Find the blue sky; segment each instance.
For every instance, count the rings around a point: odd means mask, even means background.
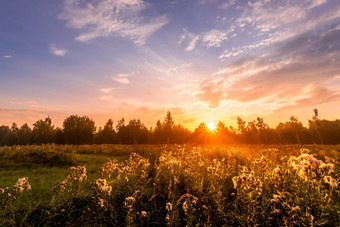
[[[272,126],[294,115],[305,122],[313,115],[313,108],[318,108],[322,118],[339,119],[340,104],[340,2],[336,0],[315,0],[287,1],[269,0],[247,1],[225,0],[86,0],[31,1],[18,0],[0,2],[0,124],[10,125],[14,121],[20,125],[25,122],[30,124],[49,115],[57,126],[70,114],[88,115],[102,126],[109,117],[116,121],[124,116],[127,120],[138,117],[148,126],[154,126],[156,121],[163,118],[167,110],[171,110],[177,122],[192,128],[203,122],[214,122],[221,120],[228,124],[235,124],[237,115],[249,121],[261,115]]]

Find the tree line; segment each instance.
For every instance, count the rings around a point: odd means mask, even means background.
[[[238,116],[237,121],[237,127],[226,126],[223,122],[219,121],[214,131],[209,130],[205,123],[201,123],[193,132],[179,124],[175,124],[170,111],[168,111],[163,121],[158,120],[154,128],[148,128],[138,119],[134,119],[126,122],[124,118],[120,119],[115,126],[112,119],[109,119],[104,126],[97,129],[93,120],[86,116],[71,115],[63,121],[62,127],[55,127],[50,117],[35,122],[32,129],[25,123],[19,128],[15,122],[11,127],[4,125],[0,127],[0,146],[24,145],[37,144],[73,144],[77,145],[86,144],[182,144],[186,143],[209,144],[340,144],[340,120],[333,120],[319,119],[318,114],[318,110],[314,108],[314,115],[306,127],[293,115],[288,122],[280,123],[274,128],[270,128],[260,116],[253,121],[247,122]]]

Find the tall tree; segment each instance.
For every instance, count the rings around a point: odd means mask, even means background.
[[[93,120],[86,116],[82,116],[82,117],[76,115],[72,115],[70,116],[64,120],[63,125],[64,134],[65,138],[65,142],[68,144],[87,144],[91,143],[94,135],[95,129],[96,131],[95,123]]]
[[[113,144],[115,142],[116,138],[116,133],[114,128],[112,119],[109,119],[106,123],[104,127],[101,132],[101,137],[102,143],[109,144]]]
[[[31,143],[32,131],[32,130],[27,124],[26,122],[25,124],[23,124],[20,128],[18,132],[18,144],[23,145],[27,145]]]
[[[168,110],[167,114],[163,122],[163,132],[168,144],[172,143],[173,132],[174,122],[170,111]]]
[[[0,126],[0,146],[9,145],[9,141],[11,133],[10,128],[7,126],[2,125],[4,126]]]
[[[55,131],[54,130],[54,126],[52,125],[52,121],[50,117],[48,117],[44,119],[46,120],[39,120],[35,123],[33,125],[33,133],[32,131],[33,142],[37,144],[45,144],[54,142],[54,135]]]

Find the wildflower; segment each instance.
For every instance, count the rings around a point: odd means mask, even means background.
[[[145,211],[141,211],[142,218],[143,216],[145,218],[147,216],[147,212]]]
[[[315,158],[311,155],[307,154],[301,154],[299,157],[300,161],[302,159],[307,160],[315,167],[317,167],[321,165],[322,164],[324,163],[322,161]]]
[[[282,211],[279,209],[277,209],[275,207],[273,212],[274,214],[278,214]]]
[[[69,174],[66,179],[65,179],[60,182],[59,182],[58,186],[61,190],[65,190],[66,187],[68,183],[68,181],[71,177]]]
[[[71,167],[71,170],[73,170],[72,177],[73,175],[74,180],[76,180],[80,182],[81,182],[87,179],[86,171],[86,167],[84,166],[79,166],[75,167]]]
[[[8,187],[4,188],[0,188],[1,195],[2,194],[4,194],[8,189]]]
[[[172,205],[169,201],[166,205],[166,208],[168,212],[172,211]]]
[[[337,181],[330,176],[325,176],[324,179],[325,183],[329,184],[331,187],[336,188],[338,187],[338,185]]]
[[[104,208],[105,207],[104,203],[104,199],[100,198],[98,198],[98,204],[100,208]]]
[[[187,205],[187,201],[185,201],[182,206],[183,209],[186,214],[189,208],[188,203]]]
[[[135,202],[135,198],[131,196],[129,198],[128,196],[125,200],[124,204],[126,207],[131,209],[133,205]]]
[[[295,206],[294,208],[293,206],[293,210],[299,211],[300,209],[300,207],[299,206]]]
[[[332,172],[334,168],[334,164],[329,164],[331,163],[325,164],[327,163],[323,163],[318,167],[321,169],[327,170],[329,174],[331,172]]]
[[[107,185],[106,179],[103,179],[99,178],[99,179],[95,181],[95,185],[99,192],[104,192],[108,194],[109,195],[111,194],[112,188],[112,187]]]
[[[281,168],[279,167],[281,166],[277,166],[273,171],[274,173],[278,174],[282,172]]]
[[[28,179],[27,177],[22,177],[24,178],[19,178],[16,184],[14,185],[13,190],[13,191],[20,192],[24,191],[26,188],[26,190],[30,190],[31,189],[31,185],[29,184]]]
[[[273,196],[273,200],[272,198],[270,202],[273,203],[275,202],[276,204],[279,200],[279,195],[274,194]]]

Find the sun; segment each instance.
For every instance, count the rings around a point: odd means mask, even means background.
[[[207,127],[210,131],[214,131],[216,127],[214,123],[209,123],[208,125],[207,123]]]

